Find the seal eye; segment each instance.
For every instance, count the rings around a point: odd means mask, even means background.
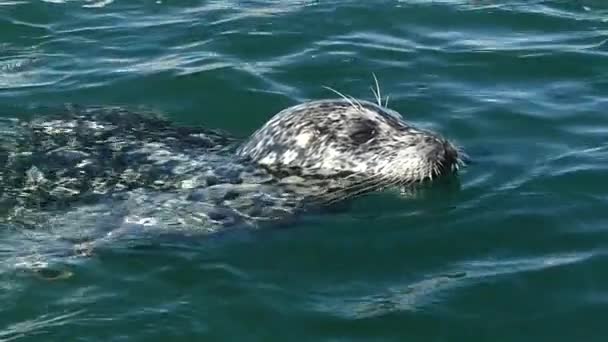
[[[352,141],[356,144],[363,144],[371,140],[376,134],[376,124],[369,120],[358,122],[352,131],[351,136]]]

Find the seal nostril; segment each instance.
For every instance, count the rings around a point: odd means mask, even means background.
[[[455,148],[448,142],[444,140],[442,143],[442,144],[447,156],[455,158],[457,156],[457,152]]]
[[[443,165],[444,171],[450,171],[456,168],[457,169],[460,158],[459,155],[459,151],[451,143],[446,140],[442,140],[443,156]]]

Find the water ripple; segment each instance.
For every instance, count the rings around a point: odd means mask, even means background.
[[[382,316],[401,311],[418,311],[425,310],[428,305],[438,305],[451,294],[445,292],[453,292],[485,282],[497,282],[501,277],[507,281],[510,281],[503,276],[532,272],[536,272],[555,267],[559,267],[581,262],[593,257],[594,253],[584,252],[582,253],[569,253],[536,257],[495,260],[475,260],[461,263],[452,269],[433,275],[426,275],[424,279],[402,286],[393,285],[380,291],[376,291],[372,294],[349,297],[345,297],[336,292],[332,292],[316,298],[314,307],[318,310],[331,313],[349,319],[362,319]]]
[[[26,320],[16,323],[14,323],[5,328],[0,330],[0,341],[5,342],[16,340],[25,337],[29,337],[39,335],[44,333],[46,329],[72,324],[75,321],[74,318],[82,315],[86,310],[78,310],[65,313],[53,314],[44,314],[34,319]]]
[[[437,129],[464,147],[473,162],[454,180],[431,185],[410,198],[400,198],[391,193],[360,199],[343,211],[244,241],[188,247],[135,249],[113,246],[89,258],[66,258],[67,245],[57,234],[78,238],[88,234],[85,214],[64,215],[61,219],[81,223],[79,232],[59,223],[54,231],[17,231],[17,227],[1,227],[0,236],[1,341],[29,338],[59,341],[78,327],[82,340],[192,339],[285,340],[298,336],[312,340],[343,339],[448,340],[525,340],[517,331],[547,339],[590,340],[584,331],[603,337],[607,275],[604,254],[608,234],[605,208],[608,203],[607,91],[608,7],[602,0],[469,0],[347,1],[164,1],[58,0],[0,1],[0,111],[3,116],[37,115],[30,109],[67,103],[154,107],[172,119],[226,129],[245,137],[276,112],[299,101],[334,95],[322,89],[323,84],[361,98],[371,98],[372,72],[378,76],[384,94],[390,94],[390,106],[421,127]],[[40,267],[69,269],[72,276],[50,282],[25,271]]]

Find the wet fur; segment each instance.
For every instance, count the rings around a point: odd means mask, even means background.
[[[394,111],[380,104],[380,87],[376,87],[377,104],[342,95],[340,99],[313,101],[293,106],[278,113],[242,143],[224,133],[201,128],[179,127],[161,118],[137,114],[118,108],[90,108],[73,110],[25,121],[4,119],[0,143],[0,161],[3,165],[0,175],[1,205],[3,221],[31,227],[63,227],[64,231],[79,229],[77,241],[113,237],[133,231],[196,231],[206,233],[243,226],[255,227],[261,222],[286,219],[311,206],[324,205],[393,186],[407,187],[456,171],[461,163],[461,151],[437,134],[415,128]]]

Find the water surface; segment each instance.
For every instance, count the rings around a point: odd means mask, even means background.
[[[4,117],[36,116],[69,102],[81,105],[117,105],[161,112],[175,122],[220,128],[244,138],[279,110],[302,101],[334,96],[323,85],[370,100],[374,72],[391,107],[418,125],[437,130],[464,147],[474,162],[458,176],[459,186],[438,182],[411,199],[388,193],[359,198],[347,211],[308,219],[281,230],[184,245],[165,245],[142,249],[115,248],[81,261],[65,260],[72,278],[46,281],[20,269],[16,252],[33,248],[23,234],[5,226],[0,233],[0,341],[165,341],[169,340],[308,341],[605,341],[608,297],[608,213],[608,143],[608,4],[601,0],[549,1],[444,0],[440,1],[244,1],[0,0],[0,114]]]

